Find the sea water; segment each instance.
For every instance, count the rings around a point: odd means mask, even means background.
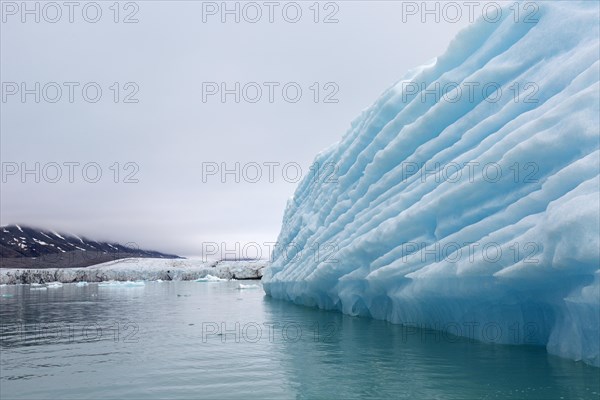
[[[367,318],[360,318],[295,305],[267,297],[258,282],[224,282],[156,282],[98,285],[67,284],[42,290],[26,285],[0,287],[0,398],[102,399],[197,398],[211,399],[276,398],[362,399],[367,398],[427,399],[600,399],[600,369],[548,355],[543,347],[486,344],[430,330],[405,327]]]

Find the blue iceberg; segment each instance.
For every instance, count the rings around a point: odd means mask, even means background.
[[[470,337],[484,342],[544,345],[550,353],[600,366],[600,181],[599,10],[597,2],[542,2],[533,18],[516,18],[507,8],[498,22],[481,19],[461,32],[451,43],[446,53],[431,63],[409,72],[353,122],[341,141],[316,156],[314,174],[303,179],[287,205],[273,260],[262,280],[267,295],[307,305]]]

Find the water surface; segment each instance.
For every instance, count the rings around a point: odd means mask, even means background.
[[[261,288],[239,288],[240,282],[148,282],[142,286],[65,285],[44,290],[26,285],[0,287],[0,398],[102,399],[200,398],[211,399],[257,398],[346,399],[380,398],[417,399],[600,399],[600,369],[548,355],[543,348],[483,344],[430,331],[420,331],[384,322],[302,307],[266,297]]]

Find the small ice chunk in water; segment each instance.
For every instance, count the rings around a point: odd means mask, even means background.
[[[238,290],[251,289],[256,289],[260,288],[260,286],[255,284],[248,284],[250,285],[243,284],[239,284],[238,289]]]
[[[99,287],[114,288],[121,288],[138,287],[142,287],[146,284],[142,281],[105,281],[107,282],[102,282],[98,285]]]
[[[196,279],[195,281],[198,282],[216,282],[227,281],[227,279],[223,279],[209,274],[205,276],[206,277]]]

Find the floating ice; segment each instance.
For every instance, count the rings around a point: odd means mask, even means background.
[[[80,281],[82,282],[78,282],[77,281],[76,286],[80,287],[84,286],[88,286],[88,282],[84,281]]]
[[[60,282],[51,282],[47,284],[48,289],[49,288],[60,288],[64,285]]]
[[[122,288],[137,287],[141,287],[145,286],[145,282],[141,281],[108,281],[106,282],[102,282],[98,284],[99,287],[114,288]]]
[[[482,19],[463,31],[436,62],[410,72],[357,118],[342,140],[315,158],[322,174],[305,177],[287,206],[272,265],[266,270],[262,281],[267,294],[302,304],[405,324],[429,327],[488,342],[545,345],[549,352],[599,366],[600,286],[598,272],[600,260],[599,119],[599,19],[597,2],[541,2],[536,16],[518,22],[506,7],[501,20],[493,24]]]
[[[204,277],[196,279],[195,281],[198,282],[218,282],[227,281],[227,279],[223,279],[209,274]]]
[[[255,284],[247,284],[249,285],[243,284],[239,284],[238,289],[238,290],[251,289],[256,289],[260,288],[260,286]]]

